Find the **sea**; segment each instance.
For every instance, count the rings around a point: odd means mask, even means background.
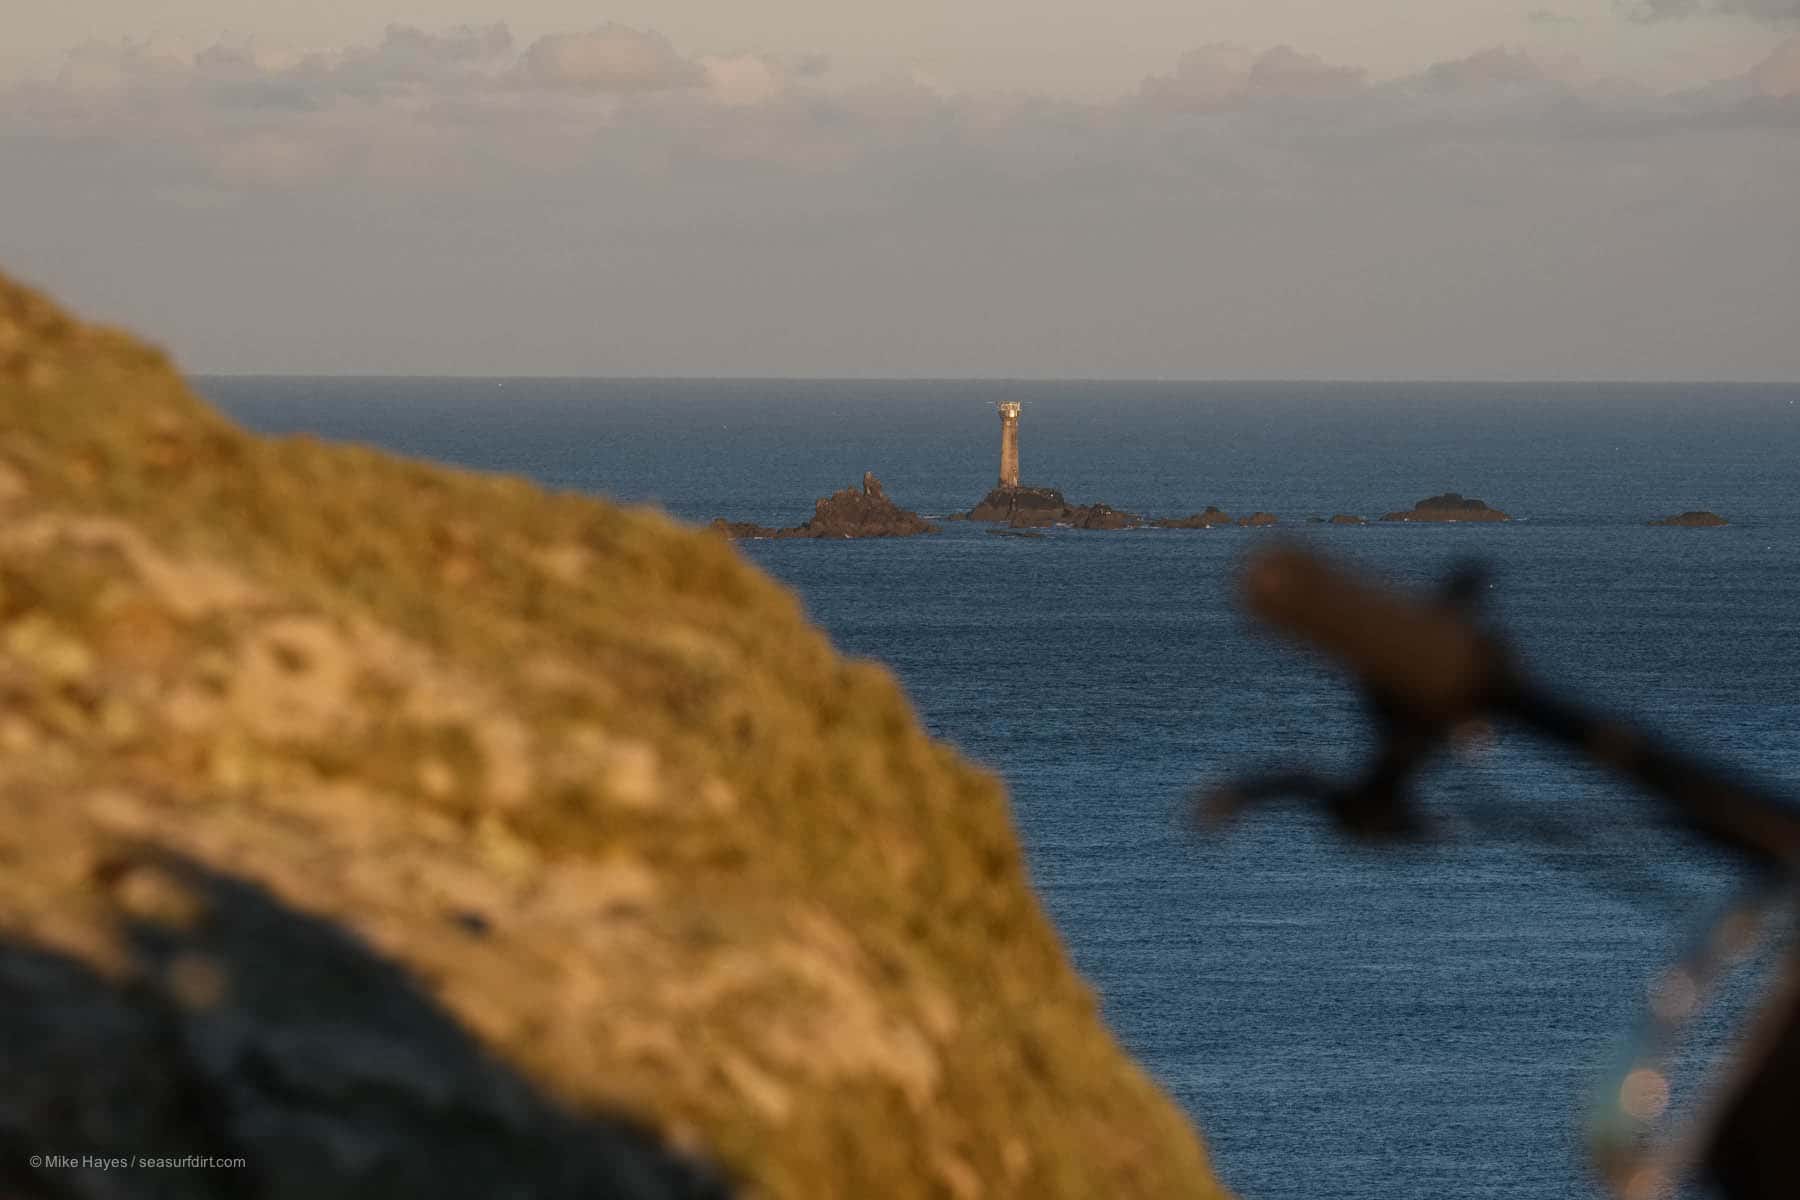
[[[1547,686],[1800,797],[1800,385],[1179,383],[199,377],[196,388],[252,429],[336,438],[661,509],[681,519],[800,523],[820,497],[875,472],[897,503],[933,517],[966,510],[995,484],[1001,400],[1020,400],[1023,481],[1150,516],[1266,510],[1282,520],[1276,529],[1048,531],[1040,538],[1000,536],[969,522],[910,540],[741,542],[744,557],[794,590],[841,650],[890,667],[930,732],[1004,776],[1035,888],[1117,1037],[1203,1130],[1219,1177],[1245,1200],[1598,1197],[1586,1133],[1632,1057],[1655,982],[1741,892],[1742,866],[1662,823],[1654,803],[1568,752],[1507,726],[1440,756],[1418,785],[1433,831],[1425,844],[1390,849],[1347,842],[1307,803],[1269,804],[1224,830],[1195,827],[1190,797],[1253,771],[1296,768],[1345,773],[1373,752],[1372,730],[1357,692],[1333,667],[1251,623],[1237,597],[1245,554],[1287,536],[1402,587],[1427,590],[1463,563],[1487,568],[1481,611]],[[1675,1067],[1675,1112],[1688,1114],[1735,1049],[1768,952],[1752,956],[1690,1027]],[[1507,524],[1337,526],[1308,521],[1344,512],[1374,518],[1445,490],[1479,498],[1514,516]],[[1728,528],[1651,528],[1649,519],[1696,508],[1720,512]]]

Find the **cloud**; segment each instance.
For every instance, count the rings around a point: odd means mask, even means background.
[[[0,169],[10,219],[0,227],[0,259],[163,335],[199,368],[609,373],[867,373],[1298,376],[1377,374],[1800,374],[1791,326],[1800,287],[1779,251],[1800,242],[1790,176],[1800,136],[1800,38],[1734,80],[1672,94],[1608,83],[1569,61],[1493,47],[1390,81],[1289,48],[1199,47],[1110,102],[960,90],[916,76],[844,84],[820,61],[745,53],[693,55],[652,32],[610,27],[519,44],[501,26],[433,32],[396,27],[364,43],[297,55],[236,41],[186,55],[150,42],[81,47],[58,78],[0,86]]]
[[[86,43],[67,54],[57,84],[69,93],[161,93],[166,101],[179,101],[183,96],[241,109],[311,110],[328,106],[335,98],[352,97],[374,100],[424,92],[444,93],[491,82],[512,54],[512,37],[505,26],[461,27],[435,33],[396,24],[388,27],[374,43],[299,55],[267,50],[250,41],[220,42],[187,56],[152,42]]]
[[[1747,78],[1753,92],[1759,97],[1770,99],[1800,99],[1800,34],[1787,39],[1768,57],[1750,71]]]
[[[1246,94],[1253,99],[1332,99],[1350,94],[1362,88],[1365,73],[1361,68],[1333,66],[1316,57],[1302,54],[1284,45],[1273,48],[1257,59],[1250,72]]]
[[[182,79],[189,72],[189,64],[180,55],[149,40],[108,43],[94,38],[68,51],[57,79],[60,86],[76,92],[112,92],[130,87]]]
[[[1149,108],[1172,112],[1218,112],[1266,101],[1334,99],[1352,94],[1364,85],[1365,72],[1358,68],[1334,66],[1284,45],[1257,54],[1243,47],[1220,43],[1202,47],[1181,56],[1171,74],[1145,79],[1138,96]]]
[[[1092,103],[963,92],[912,75],[850,86],[834,84],[824,60],[747,53],[689,56],[655,32],[613,24],[585,32],[550,35],[519,47],[504,25],[429,31],[395,25],[370,42],[311,54],[276,54],[249,42],[221,43],[187,56],[149,42],[80,46],[53,84],[0,85],[0,131],[79,141],[162,164],[164,189],[425,186],[445,178],[480,187],[514,176],[611,170],[649,181],[718,163],[818,176],[874,164],[894,172],[947,169],[994,177],[1069,171],[1152,177],[1208,172],[1221,181],[1275,178],[1329,159],[1397,153],[1396,147],[1463,146],[1502,138],[1544,144],[1593,135],[1644,137],[1697,124],[1788,123],[1799,51],[1791,43],[1748,76],[1695,95],[1657,95],[1592,78],[1576,63],[1497,46],[1379,84],[1356,66],[1335,64],[1286,45],[1260,50],[1222,44],[1197,47],[1117,101]]]
[[[797,85],[823,78],[829,70],[829,60],[823,55],[783,56],[745,54],[706,56],[697,59],[709,97],[728,107],[750,107],[768,103],[782,96]]]
[[[1467,92],[1563,85],[1572,82],[1579,76],[1579,68],[1573,61],[1549,62],[1520,50],[1506,47],[1492,47],[1463,58],[1433,63],[1418,77],[1425,86],[1441,92]]]
[[[513,47],[513,37],[503,22],[484,27],[458,27],[443,33],[433,33],[406,26],[390,26],[373,52],[365,57],[395,68],[423,73],[442,63],[481,63],[505,55]]]
[[[724,55],[689,58],[658,33],[611,24],[590,31],[547,36],[520,48],[504,24],[430,31],[396,24],[369,42],[302,54],[269,51],[249,40],[224,41],[187,54],[153,41],[89,42],[72,50],[52,83],[0,83],[0,134],[10,131],[70,139],[99,138],[140,158],[158,157],[179,170],[198,166],[218,185],[288,189],[352,178],[394,182],[502,168],[561,171],[628,138],[650,166],[684,153],[793,158],[782,143],[795,141],[800,159],[820,157],[804,108],[780,111],[795,90],[820,87],[829,67],[823,56]],[[858,136],[859,121],[839,121],[830,136],[836,160]]]
[[[708,90],[723,103],[732,107],[749,107],[767,102],[783,90],[785,81],[779,68],[765,57],[752,55],[706,57],[700,60]]]
[[[699,64],[678,54],[664,36],[612,23],[590,32],[547,35],[530,45],[519,64],[518,78],[530,85],[575,91],[624,94],[657,92],[698,86],[706,81],[706,72]]]
[[[1800,23],[1800,0],[1627,0],[1623,8],[1634,21],[1650,22],[1712,16],[1739,17],[1774,24]]]

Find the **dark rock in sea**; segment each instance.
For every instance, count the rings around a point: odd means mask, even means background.
[[[1091,530],[1117,530],[1135,528],[1142,524],[1142,518],[1134,514],[1115,509],[1105,504],[1097,503],[1092,505],[1074,507],[1065,514],[1067,523],[1078,529]]]
[[[1391,512],[1382,517],[1382,521],[1417,522],[1503,522],[1511,519],[1508,514],[1489,506],[1479,499],[1467,498],[1452,492],[1422,499],[1411,510]]]
[[[1006,528],[1002,529],[991,529],[987,532],[993,536],[1030,539],[1041,539],[1046,536],[1041,532],[1033,529],[1023,529]]]
[[[1650,526],[1709,527],[1719,527],[1729,525],[1728,521],[1720,515],[1709,511],[1701,510],[1684,512],[1678,515],[1649,521]]]
[[[1012,513],[1006,522],[1010,528],[1027,529],[1036,529],[1050,527],[1060,523],[1068,510],[1052,510],[1032,508],[1022,508]]]
[[[748,522],[732,522],[719,517],[710,522],[710,529],[732,540],[744,540],[785,536],[785,531]]]
[[[733,540],[749,538],[858,538],[901,537],[937,532],[937,527],[919,517],[916,513],[902,509],[886,496],[878,479],[871,473],[865,473],[860,489],[846,488],[816,501],[814,517],[800,526],[780,529],[774,529],[744,522],[729,522],[721,518],[712,522],[711,529]]]
[[[1329,523],[1335,525],[1363,525],[1367,523],[1366,519],[1359,515],[1339,513],[1330,518]]]
[[[1028,529],[1064,525],[1087,530],[1108,530],[1134,528],[1144,523],[1141,517],[1101,504],[1070,506],[1058,489],[1045,487],[1008,487],[1003,485],[992,490],[966,515],[966,519],[1004,523],[1014,529]]]
[[[1214,506],[1209,505],[1203,512],[1177,518],[1160,518],[1149,523],[1154,527],[1172,529],[1199,529],[1231,524],[1232,518],[1225,512]]]
[[[1057,524],[1068,507],[1060,490],[1043,487],[1011,487],[1001,486],[993,489],[966,514],[968,519],[1003,523],[1025,527]]]
[[[816,502],[814,517],[801,527],[812,537],[900,537],[936,532],[936,527],[909,510],[902,509],[886,496],[878,479],[871,473],[865,472],[860,489],[846,488]]]
[[[1248,527],[1264,527],[1276,525],[1279,519],[1273,514],[1266,512],[1259,511],[1246,516],[1238,518],[1235,523],[1239,526]]]

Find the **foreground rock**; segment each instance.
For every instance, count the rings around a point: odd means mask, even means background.
[[[917,513],[901,508],[887,497],[878,479],[871,473],[865,473],[860,489],[846,488],[816,501],[814,517],[800,526],[776,529],[745,522],[730,522],[720,518],[712,522],[711,528],[733,540],[756,538],[861,538],[904,537],[938,532],[938,527],[922,519]]]
[[[1728,521],[1720,515],[1709,511],[1701,510],[1684,512],[1678,515],[1649,521],[1650,526],[1711,527],[1719,527],[1729,525]]]
[[[925,735],[886,671],[839,657],[789,593],[752,569],[723,540],[647,512],[343,446],[249,436],[196,401],[164,358],[125,337],[76,325],[43,301],[0,280],[0,966],[0,1140],[19,1150],[0,1169],[8,1197],[496,1197],[1220,1197],[1200,1145],[1176,1109],[1117,1048],[1030,889],[1000,783]],[[28,1167],[24,1148],[69,1155],[242,1155],[243,1170],[86,1171]]]
[[[1027,529],[1063,525],[1086,530],[1111,530],[1135,528],[1144,522],[1140,516],[1100,504],[1073,506],[1068,504],[1059,490],[1045,487],[1013,487],[1000,486],[992,490],[964,516],[969,520],[1005,523],[1010,527]]]
[[[1159,528],[1180,529],[1210,528],[1232,524],[1232,518],[1225,512],[1210,504],[1203,512],[1177,518],[1161,518],[1151,522],[1152,526]]]
[[[1446,493],[1419,501],[1411,510],[1388,513],[1382,517],[1382,521],[1423,522],[1501,522],[1510,520],[1508,514],[1490,507],[1481,500],[1464,497],[1457,493]]]

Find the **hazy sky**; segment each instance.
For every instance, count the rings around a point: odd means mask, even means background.
[[[1356,63],[1379,75],[1397,74],[1493,45],[1522,45],[1581,55],[1599,65],[1672,79],[1745,66],[1768,47],[1766,23],[1740,19],[1657,21],[1630,17],[1685,12],[1708,6],[1679,0],[1165,0],[909,0],[905,3],[858,3],[838,0],[627,0],[513,0],[503,6],[488,0],[59,0],[24,6],[6,22],[15,60],[45,60],[87,39],[156,38],[192,47],[246,34],[271,47],[303,49],[368,41],[395,22],[428,29],[504,21],[521,40],[614,22],[660,31],[692,54],[773,52],[826,54],[847,77],[916,70],[961,88],[1021,88],[1100,97],[1130,87],[1182,50],[1218,41],[1261,47],[1289,43],[1330,60]],[[1710,7],[1773,15],[1797,10],[1795,0],[1725,0]]]
[[[11,14],[0,62],[0,267],[49,286],[75,305],[161,339],[192,370],[447,373],[1800,379],[1800,0],[1213,0],[920,0],[881,7],[820,0],[625,0],[605,5],[572,1],[64,0]]]

